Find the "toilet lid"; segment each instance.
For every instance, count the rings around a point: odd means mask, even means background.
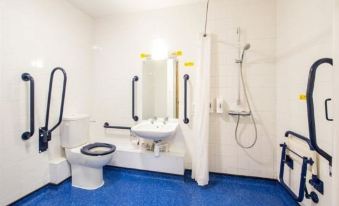
[[[116,146],[111,144],[103,143],[94,143],[85,146],[81,148],[81,153],[86,155],[95,156],[105,155],[113,153],[116,149]]]

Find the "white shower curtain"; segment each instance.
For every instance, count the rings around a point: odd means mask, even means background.
[[[211,56],[211,36],[202,37],[201,43],[200,60],[199,65],[196,71],[195,77],[196,79],[194,89],[194,118],[193,125],[194,135],[193,137],[194,147],[192,159],[192,177],[197,181],[198,185],[203,186],[208,184],[209,178],[209,168],[208,164],[209,160],[208,155],[209,131],[209,115],[210,93],[210,78]]]

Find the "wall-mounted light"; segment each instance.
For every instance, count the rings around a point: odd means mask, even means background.
[[[155,39],[154,38],[152,45],[152,52],[151,50],[152,55],[152,59],[156,60],[167,59],[168,57],[168,47],[166,43],[163,39],[159,38]]]

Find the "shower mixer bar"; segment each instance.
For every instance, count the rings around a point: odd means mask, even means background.
[[[23,73],[21,77],[23,81],[30,81],[30,131],[27,131],[23,133],[21,137],[23,140],[27,140],[31,137],[32,137],[35,131],[35,125],[34,104],[34,88],[35,88],[34,84],[34,80],[32,76],[28,73]]]
[[[48,96],[46,113],[45,126],[40,128],[39,131],[39,151],[40,153],[46,151],[48,148],[48,142],[51,140],[52,132],[61,124],[63,115],[64,105],[65,96],[67,80],[67,75],[64,69],[59,67],[56,68],[52,70],[50,78]],[[61,71],[63,75],[63,85],[61,101],[59,117],[58,121],[55,126],[54,126],[50,129],[48,129],[49,123],[49,117],[51,100],[53,83],[54,75],[56,71]]]

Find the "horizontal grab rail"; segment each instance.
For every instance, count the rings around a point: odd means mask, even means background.
[[[104,124],[104,128],[115,129],[120,129],[131,130],[131,127],[121,126],[112,126],[108,124],[110,123],[106,122]]]
[[[21,137],[23,140],[27,140],[31,137],[32,137],[35,131],[35,117],[34,106],[35,108],[34,102],[35,94],[34,96],[34,91],[35,87],[34,84],[34,80],[32,76],[28,73],[23,73],[21,77],[23,81],[30,81],[30,131],[27,131],[23,133]]]

